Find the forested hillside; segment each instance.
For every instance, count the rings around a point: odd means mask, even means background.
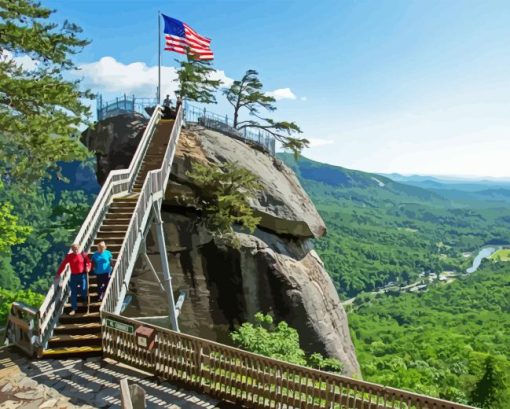
[[[364,377],[375,382],[489,408],[510,408],[510,264],[486,262],[483,268],[473,274],[449,284],[437,284],[424,293],[414,294],[396,292],[389,295],[368,296],[355,303],[349,317],[352,334]],[[493,393],[497,400],[491,405],[477,401],[476,392],[483,386],[486,394]],[[482,386],[481,379],[489,372],[491,381]]]
[[[489,242],[510,242],[510,207],[497,203],[492,204],[484,202],[475,208],[470,203],[446,198],[438,193],[396,182],[382,176],[315,162],[301,156],[297,162],[291,154],[280,154],[280,158],[294,170],[324,219],[328,228],[327,236],[316,242],[316,248],[333,278],[339,292],[344,297],[348,298],[363,292],[380,288],[391,282],[406,283],[415,281],[421,272],[440,272],[446,270],[464,271],[473,259],[461,256],[465,251],[477,251],[479,247]]]

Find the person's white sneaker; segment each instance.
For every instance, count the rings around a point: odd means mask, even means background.
[[[75,310],[71,310],[69,314],[71,316],[75,315],[76,311]]]

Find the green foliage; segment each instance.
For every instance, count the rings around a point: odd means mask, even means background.
[[[202,103],[216,103],[216,99],[214,93],[222,83],[221,80],[215,80],[210,77],[215,71],[210,61],[198,60],[193,59],[189,54],[187,61],[177,61],[181,67],[177,72],[178,76],[179,88],[175,95],[184,100],[195,101]]]
[[[14,245],[23,243],[31,231],[31,227],[20,225],[19,222],[19,217],[12,213],[13,207],[11,203],[6,201],[0,203],[0,254],[7,252]],[[3,190],[3,185],[0,180],[0,191]]]
[[[231,338],[237,346],[248,351],[295,364],[299,365],[308,366],[327,371],[342,373],[343,367],[341,362],[332,358],[324,358],[320,353],[315,353],[306,358],[305,352],[300,348],[298,332],[293,328],[288,326],[287,322],[281,321],[274,326],[273,319],[270,315],[265,315],[259,312],[254,317],[254,324],[250,323],[244,323],[238,330],[231,332]]]
[[[88,98],[91,94],[79,91],[79,81],[67,81],[62,77],[65,72],[75,68],[70,56],[82,49],[88,42],[79,38],[80,28],[74,24],[66,22],[59,28],[56,24],[47,21],[53,12],[30,0],[0,0],[0,51],[3,55],[0,61],[0,140],[0,174],[4,175],[4,182],[23,185],[30,184],[48,176],[49,170],[58,168],[57,162],[85,159],[88,155],[88,150],[79,142],[78,126],[86,122],[90,114],[88,107],[82,102],[82,98]],[[30,58],[36,62],[35,67],[25,67],[14,60],[17,56]]]
[[[394,182],[382,176],[319,163],[302,157],[298,162],[290,154],[279,154],[281,158],[296,172],[303,186],[312,199],[328,228],[328,234],[315,242],[316,248],[333,280],[340,295],[347,298],[381,288],[393,281],[397,286],[418,281],[420,272],[464,271],[472,263],[472,258],[463,257],[461,252],[476,251],[487,242],[495,241],[510,242],[510,206],[502,207],[499,203],[491,205],[499,207],[476,206],[471,202],[452,202],[427,190]]]
[[[484,374],[475,385],[474,389],[471,393],[471,403],[484,409],[491,409],[506,408],[510,407],[510,375],[505,373],[504,366],[510,367],[507,362],[499,362],[494,356],[488,356],[484,363]]]
[[[299,365],[306,365],[306,357],[305,352],[299,347],[299,336],[296,330],[288,326],[287,322],[281,321],[275,327],[272,317],[258,312],[255,316],[255,324],[249,323],[244,323],[238,330],[231,332],[231,338],[237,346],[248,351]]]
[[[283,148],[291,150],[297,158],[303,149],[309,146],[309,141],[304,138],[298,138],[292,135],[302,133],[300,127],[293,122],[285,121],[276,121],[270,118],[265,118],[260,116],[260,108],[272,112],[276,110],[274,104],[275,98],[262,91],[263,86],[258,76],[258,72],[254,70],[248,70],[241,80],[234,81],[232,85],[223,91],[228,101],[234,108],[234,117],[233,126],[237,129],[251,128],[262,129],[273,135],[276,139],[282,143]],[[250,120],[240,121],[239,116],[240,112],[243,108],[248,110],[249,114],[259,120]]]
[[[86,216],[94,199],[81,191],[65,191],[57,198],[50,187],[33,187],[29,190],[18,188],[14,185],[8,190],[0,191],[0,202],[8,202],[12,204],[16,215],[23,224],[30,226],[31,232],[22,244],[13,245],[5,256],[0,256],[0,266],[5,267],[0,270],[0,286],[10,290],[17,289],[20,285],[25,288],[29,287],[39,291],[45,291],[50,279],[54,275],[59,262]]]
[[[449,284],[439,284],[420,294],[379,295],[356,308],[349,315],[351,332],[364,378],[371,381],[464,403],[499,402],[495,405],[486,407],[505,409],[510,406],[504,392],[510,390],[510,288],[510,265],[486,263],[479,271]],[[486,362],[498,362],[489,368]]]
[[[252,233],[260,221],[260,217],[255,217],[248,200],[261,188],[256,176],[249,171],[232,163],[227,163],[220,166],[215,164],[206,165],[196,162],[188,174],[193,183],[199,190],[199,201],[197,205],[201,208],[207,228],[219,237],[233,235],[233,224],[238,224]]]
[[[0,325],[4,325],[6,321],[9,314],[12,303],[16,301],[21,302],[26,305],[34,308],[38,308],[44,300],[44,296],[43,295],[29,290],[11,291],[1,288],[0,289]]]

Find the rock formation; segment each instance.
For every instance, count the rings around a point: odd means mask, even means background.
[[[297,329],[304,349],[308,352],[318,352],[340,359],[344,364],[346,373],[352,375],[360,373],[348,328],[347,318],[331,280],[318,256],[313,249],[311,239],[320,237],[327,231],[324,223],[294,174],[282,162],[239,141],[219,133],[192,126],[182,131],[163,207],[163,218],[174,291],[186,290],[188,294],[179,321],[183,332],[230,344],[229,332],[244,322],[251,320],[256,312],[271,313],[277,320],[284,320]],[[190,203],[196,192],[187,174],[194,162],[213,163],[236,162],[258,176],[263,189],[250,203],[261,220],[259,227],[253,234],[237,233],[241,245],[238,249],[216,239],[201,225],[199,212]],[[133,316],[156,316],[166,314],[165,299],[156,280],[141,259],[136,266],[130,288],[133,300],[124,313]],[[124,150],[119,156],[108,154],[98,164],[98,179],[109,171],[126,165],[125,158],[135,153],[128,134],[118,140],[114,121],[119,121],[119,129],[125,129],[121,119],[111,118],[107,136],[100,136],[107,141],[116,141],[116,149],[122,146]],[[161,271],[155,236],[149,235],[147,242],[147,252],[156,270]],[[87,132],[86,146],[98,146],[94,132]],[[103,141],[102,152],[112,152],[113,148]]]

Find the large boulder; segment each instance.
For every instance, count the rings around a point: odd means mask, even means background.
[[[81,140],[88,148],[96,154],[97,166],[96,174],[99,182],[102,186],[111,170],[122,169],[128,168],[145,129],[148,121],[143,115],[137,113],[114,116],[99,122],[93,127],[89,128],[82,133]]]
[[[181,331],[227,344],[232,343],[228,334],[244,322],[252,320],[256,312],[270,313],[277,321],[284,320],[297,329],[300,335],[301,345],[308,353],[318,352],[341,360],[344,364],[345,372],[350,375],[359,374],[359,368],[349,332],[347,318],[333,284],[320,259],[312,248],[310,241],[278,236],[270,232],[258,229],[252,234],[236,233],[240,244],[238,248],[213,238],[200,222],[197,215],[190,211],[184,212],[178,208],[165,208],[163,219],[173,287],[176,296],[182,289],[188,293],[179,321]],[[124,314],[132,316],[161,316],[167,314],[165,296],[150,269],[141,260],[136,268],[131,283],[130,292],[134,299]],[[150,234],[147,241],[148,255],[156,271],[161,271],[161,261],[154,235]]]
[[[302,188],[296,176],[283,162],[240,141],[211,130],[195,127],[190,131],[186,130],[181,133],[181,138],[172,169],[171,178],[177,182],[188,186],[192,185],[186,173],[191,169],[193,163],[198,161],[218,164],[227,163],[237,163],[257,176],[262,187],[256,196],[250,201],[256,215],[261,217],[260,227],[265,228],[282,235],[291,235],[297,237],[320,237],[326,233],[326,227],[312,202]]]
[[[346,373],[352,375],[360,373],[347,324],[347,316],[341,305],[333,284],[320,259],[313,249],[311,240],[325,234],[326,228],[319,214],[292,171],[279,160],[242,142],[219,133],[196,127],[189,127],[181,132],[162,211],[167,249],[175,298],[181,289],[188,292],[179,320],[182,332],[225,343],[231,343],[229,333],[243,323],[252,320],[255,312],[271,313],[278,320],[284,320],[297,329],[304,349],[309,353],[318,352],[340,359],[344,364]],[[220,164],[233,161],[258,176],[262,188],[250,203],[256,214],[262,218],[259,227],[253,234],[237,233],[239,248],[212,236],[201,223],[199,210],[194,207],[198,191],[187,174],[196,162]],[[96,129],[84,133],[85,143],[99,154],[98,178],[101,182],[110,170],[128,166],[143,130],[138,127],[142,120],[131,117],[117,117],[99,123]],[[166,297],[151,269],[141,257],[134,271],[130,286],[132,301],[125,311],[125,315],[141,317],[160,316],[167,313]],[[160,256],[152,232],[146,242],[149,257],[157,272],[161,272]]]

